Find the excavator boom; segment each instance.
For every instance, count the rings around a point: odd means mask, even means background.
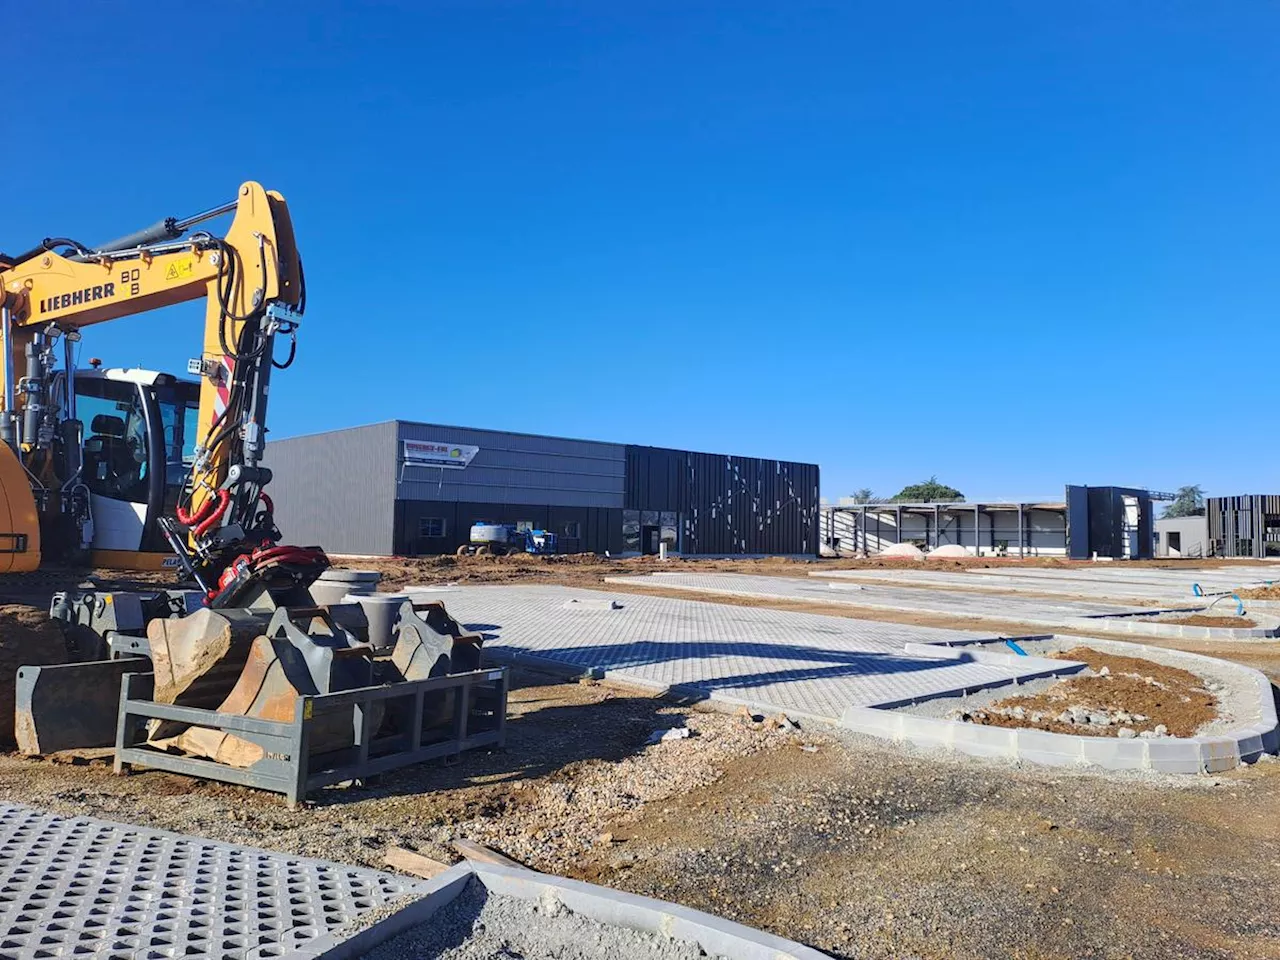
[[[245,544],[277,540],[263,488],[271,476],[261,464],[274,340],[279,333],[292,337],[306,303],[302,268],[285,199],[254,182],[245,182],[231,202],[185,219],[169,218],[146,229],[93,248],[67,238],[51,238],[18,256],[0,255],[0,440],[8,449],[0,452],[0,524],[8,521],[0,547],[12,546],[14,552],[0,555],[0,570],[34,569],[40,559],[40,526],[87,547],[93,520],[77,487],[84,428],[74,417],[74,353],[66,349],[63,369],[55,372],[57,339],[70,346],[86,327],[204,297],[206,304],[201,353],[188,369],[199,376],[198,446],[176,517],[189,531],[187,555],[169,522],[165,534],[189,571],[209,588]],[[224,236],[199,227],[227,213],[235,214]]]

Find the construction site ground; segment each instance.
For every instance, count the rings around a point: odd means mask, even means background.
[[[700,908],[847,957],[1280,957],[1280,923],[1265,894],[1280,881],[1280,763],[1270,760],[1213,778],[1071,772],[922,753],[813,724],[794,731],[609,684],[571,682],[517,667],[506,750],[390,773],[374,784],[326,791],[312,806],[290,811],[279,797],[155,772],[115,777],[108,763],[0,756],[0,798],[64,813],[85,814],[373,867],[393,843],[451,862],[450,840],[469,836],[530,866]],[[382,569],[386,588],[427,583],[540,583],[603,588],[602,579],[667,569],[802,576],[816,564],[788,561],[685,561],[453,557],[349,564]],[[1026,626],[849,606],[671,592],[686,599],[1016,635]],[[1280,680],[1280,646],[1162,640],[1161,645],[1233,659]],[[0,601],[36,605],[57,578],[9,579]],[[652,732],[682,725],[695,735],[648,745]],[[831,561],[832,567],[904,566],[884,561]],[[985,561],[946,561],[928,569],[952,569]],[[608,584],[609,593],[643,592],[638,587]]]

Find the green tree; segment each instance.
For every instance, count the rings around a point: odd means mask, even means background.
[[[1177,488],[1174,501],[1165,507],[1162,516],[1166,518],[1201,516],[1205,515],[1204,492],[1198,484]]]
[[[875,495],[870,488],[859,488],[848,498],[856,503],[863,504],[870,503],[875,501]]]
[[[909,485],[903,488],[892,500],[899,501],[921,503],[944,502],[963,502],[966,497],[958,490],[939,482],[936,476],[932,476],[926,482]]]

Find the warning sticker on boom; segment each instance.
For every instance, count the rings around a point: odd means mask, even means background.
[[[165,277],[166,281],[178,281],[191,278],[194,272],[194,261],[192,257],[188,256],[175,261],[168,268]]]

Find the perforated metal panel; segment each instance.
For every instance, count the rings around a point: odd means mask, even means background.
[[[87,818],[65,818],[18,805],[0,804],[0,960],[54,957],[147,958],[174,957],[259,958],[282,957],[416,890],[416,882],[388,874]]]

